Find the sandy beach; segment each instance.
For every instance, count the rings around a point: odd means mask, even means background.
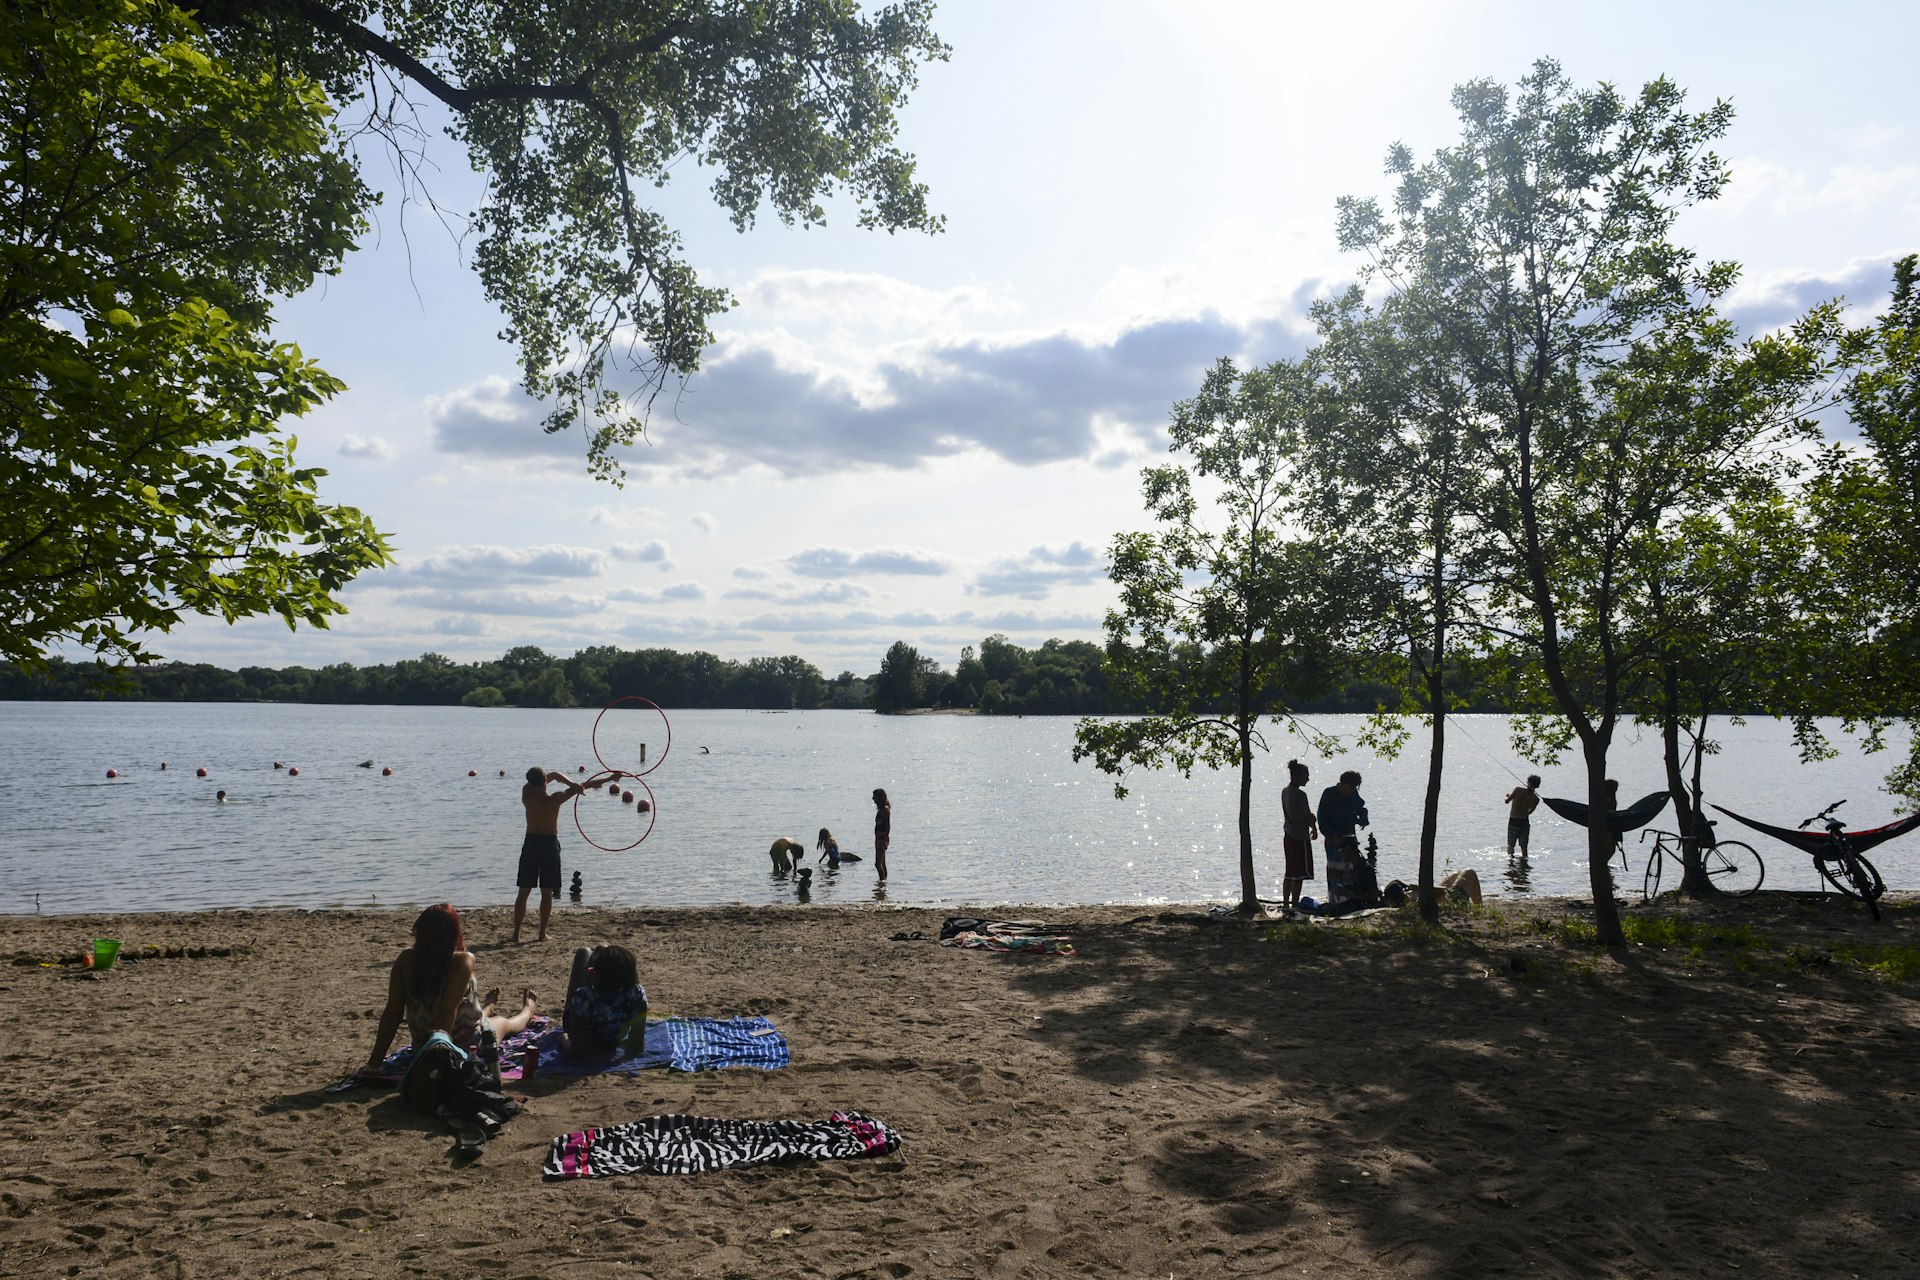
[[[1550,901],[1449,913],[1440,933],[1399,912],[1332,924],[1200,923],[1180,910],[981,908],[1073,927],[1076,956],[1000,956],[937,946],[942,911],[841,908],[563,911],[547,944],[510,946],[504,908],[465,913],[482,985],[533,986],[556,1008],[573,945],[619,940],[634,948],[657,1013],[770,1016],[792,1043],[790,1068],[531,1080],[516,1088],[528,1104],[473,1164],[455,1162],[446,1130],[384,1090],[320,1093],[366,1056],[390,965],[414,913],[361,911],[8,918],[0,998],[14,1028],[13,1078],[0,1105],[0,1273],[11,1276],[1237,1276],[1914,1276],[1920,1264],[1920,977],[1874,972],[1920,942],[1920,902],[1891,900],[1879,926],[1856,903],[1765,895],[1729,908],[1677,904],[1653,916],[1662,935],[1616,958],[1583,943],[1580,904]],[[739,1119],[823,1119],[839,1108],[874,1114],[904,1136],[894,1155],[686,1175],[543,1182],[539,1168],[550,1139],[569,1130],[676,1112]],[[63,962],[96,936],[120,937],[133,961],[99,974]]]

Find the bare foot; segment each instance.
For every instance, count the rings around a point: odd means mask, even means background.
[[[491,1015],[499,999],[500,993],[499,988],[495,987],[489,990],[481,999],[481,1006],[484,1014]]]
[[[529,1015],[534,1012],[536,1003],[536,993],[531,987],[523,989],[523,1006],[522,1013]]]

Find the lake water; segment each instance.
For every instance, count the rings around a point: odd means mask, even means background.
[[[405,905],[449,899],[462,907],[510,903],[523,819],[517,793],[528,765],[595,769],[595,711],[232,704],[0,703],[0,795],[15,834],[0,850],[0,914],[290,906]],[[1072,718],[883,717],[861,712],[682,711],[666,720],[643,708],[602,718],[597,744],[608,765],[637,770],[645,742],[657,822],[643,844],[619,854],[596,849],[563,817],[564,867],[583,872],[586,906],[793,903],[794,885],[772,874],[766,846],[783,833],[809,845],[822,825],[869,860],[814,875],[812,902],[914,905],[1231,902],[1238,899],[1235,774],[1135,774],[1126,800],[1115,800],[1110,779],[1071,759]],[[1500,716],[1452,720],[1437,858],[1445,869],[1476,867],[1489,894],[1588,895],[1584,833],[1542,809],[1535,815],[1531,865],[1515,869],[1504,856],[1504,793],[1531,768],[1511,752]],[[1850,827],[1880,825],[1899,811],[1878,786],[1894,759],[1845,750],[1837,760],[1800,765],[1786,725],[1764,720],[1723,730],[1724,752],[1708,761],[1708,799],[1785,826],[1844,796]],[[1358,749],[1329,762],[1311,758],[1313,795],[1347,766],[1363,771],[1383,877],[1414,878],[1425,750],[1384,762]],[[1279,897],[1279,800],[1286,758],[1305,749],[1281,733],[1256,765],[1255,834],[1261,896]],[[1658,737],[1627,729],[1613,754],[1623,797],[1662,788]],[[579,801],[580,824],[603,846],[629,843],[644,827],[635,807],[601,793]],[[1749,832],[1767,865],[1766,888],[1817,888],[1808,857]],[[871,864],[872,788],[886,787],[895,805],[889,883],[877,887]],[[1883,845],[1872,855],[1892,888],[1920,885],[1920,835]],[[1573,757],[1543,773],[1543,794],[1581,796],[1584,775]],[[1324,716],[1315,727],[1352,736],[1359,717]],[[1637,893],[1643,850],[1633,844],[1630,885]]]

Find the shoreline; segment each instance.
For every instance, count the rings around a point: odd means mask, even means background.
[[[553,921],[635,913],[698,915],[717,912],[749,912],[878,915],[913,913],[965,915],[1004,919],[1019,915],[1102,912],[1148,914],[1189,912],[1202,914],[1234,903],[1229,898],[1153,902],[897,903],[883,902],[732,902],[693,904],[554,904]],[[282,905],[114,910],[0,912],[0,928],[17,928],[33,922],[109,921],[206,916],[306,917],[336,915],[414,915],[431,903],[367,903],[316,906]],[[1485,906],[1491,910],[1533,915],[1571,910],[1591,911],[1591,896],[1562,894],[1507,894],[1491,888],[1485,892]],[[1831,891],[1799,889],[1763,889],[1746,898],[1728,900],[1723,910],[1737,914],[1743,901],[1758,907],[1775,903],[1844,903],[1850,901]],[[1641,902],[1636,895],[1615,899],[1623,917],[1663,910],[1665,906]],[[463,915],[511,912],[511,899],[457,907]],[[1884,905],[1920,904],[1920,890],[1888,889],[1880,901]],[[1279,924],[1283,919],[1271,905],[1266,916],[1253,919]],[[1709,906],[1668,895],[1660,901],[1688,906]],[[529,904],[528,921],[536,920],[537,899]]]
[[[1867,948],[1920,957],[1920,902],[1892,899],[1879,926],[1857,904],[1780,898],[1720,909],[1676,902],[1630,912],[1650,939],[1616,958],[1581,940],[1582,912],[1563,899],[1447,912],[1437,933],[1406,912],[1329,922],[1195,924],[1192,911],[1124,906],[991,908],[1073,926],[1074,956],[978,954],[934,943],[945,908],[837,907],[584,908],[557,916],[549,943],[509,945],[510,908],[464,912],[482,988],[533,986],[551,1013],[574,945],[620,940],[634,949],[657,1015],[768,1016],[792,1045],[792,1066],[680,1075],[537,1077],[511,1088],[529,1101],[473,1164],[455,1164],[443,1123],[408,1111],[388,1090],[319,1091],[365,1057],[412,909],[263,910],[5,918],[10,954],[78,943],[98,925],[164,954],[98,972],[17,963],[0,967],[0,1003],[12,1015],[20,1070],[0,1114],[0,1195],[10,1274],[414,1276],[484,1269],[511,1275],[1102,1276],[1315,1274],[1375,1278],[1688,1273],[1914,1275],[1920,1174],[1902,1137],[1920,1130],[1920,973],[1890,979],[1866,964]],[[549,1142],[563,1132],[664,1114],[817,1121],[842,1108],[876,1115],[904,1137],[893,1155],[696,1174],[545,1183],[538,1172]]]

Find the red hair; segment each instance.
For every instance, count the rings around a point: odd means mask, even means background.
[[[414,959],[411,987],[416,994],[429,997],[437,994],[444,981],[452,955],[466,949],[459,913],[447,902],[425,908],[413,925]]]

